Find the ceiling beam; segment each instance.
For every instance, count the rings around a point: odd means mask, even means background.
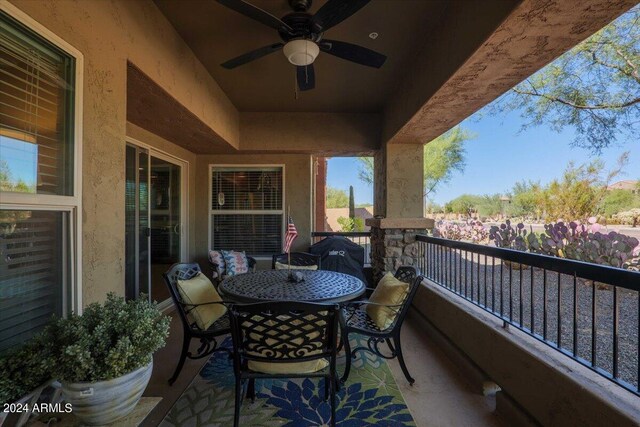
[[[259,152],[306,153],[320,155],[336,155],[345,156],[370,155],[380,148],[381,114],[369,113],[321,113],[303,112],[299,113],[291,112],[258,112],[254,113],[242,112],[240,116],[240,152]]]
[[[382,137],[383,143],[427,143],[448,130],[598,30],[635,5],[635,0],[525,0],[515,6],[513,2],[452,2],[451,9],[442,24],[448,31],[434,31],[424,42],[424,47],[416,57],[415,63],[400,82],[386,109]],[[470,35],[490,30],[483,42],[474,47]],[[457,61],[457,70],[450,71]]]

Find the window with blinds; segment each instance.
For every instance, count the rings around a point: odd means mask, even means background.
[[[284,213],[283,206],[283,167],[212,167],[211,180],[211,245],[213,249],[240,250],[254,256],[267,256],[281,252],[282,246]]]
[[[68,274],[65,270],[68,247],[68,235],[64,231],[68,226],[68,214],[64,212],[14,210],[1,210],[0,215],[0,251],[2,258],[0,265],[0,352],[21,343],[43,328],[53,314],[60,316],[64,310],[66,293],[63,285]]]
[[[23,192],[43,194],[72,195],[73,188],[73,127],[68,125],[73,115],[74,61],[69,55],[65,54],[5,14],[0,13],[0,153],[2,160],[0,164],[0,191]]]
[[[76,227],[79,202],[73,185],[74,153],[75,57],[69,55],[4,12],[0,12],[0,353],[19,345],[41,330],[53,315],[64,316],[70,311],[72,290],[75,285],[74,279],[76,252],[72,243],[77,241]],[[32,193],[27,200],[20,193]],[[64,196],[53,201],[50,195]]]

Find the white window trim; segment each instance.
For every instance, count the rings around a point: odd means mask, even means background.
[[[47,210],[69,212],[69,220],[73,227],[71,231],[70,247],[71,276],[69,281],[71,288],[71,311],[82,315],[82,223],[81,218],[82,196],[82,152],[83,110],[83,93],[84,55],[77,49],[12,4],[5,0],[0,0],[0,10],[75,59],[74,106],[74,162],[73,195],[69,196],[47,195],[12,193],[1,193],[2,197],[1,209]]]
[[[283,241],[281,241],[280,252],[282,251],[284,242],[287,221],[285,208],[286,204],[286,171],[285,164],[209,164],[208,183],[208,227],[207,252],[212,249],[212,217],[215,213],[230,214],[267,214],[269,213],[282,215],[281,233]],[[212,208],[213,201],[212,196],[212,181],[214,168],[235,168],[239,169],[246,168],[282,168],[282,205],[280,210],[229,210],[219,211]],[[262,260],[271,260],[270,256],[256,256],[255,259]]]

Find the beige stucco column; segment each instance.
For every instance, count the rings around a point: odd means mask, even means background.
[[[400,265],[417,265],[419,249],[415,236],[433,227],[433,221],[423,217],[423,168],[424,152],[422,144],[388,144],[375,157],[374,170],[375,213],[377,217],[366,221],[371,228],[371,241],[372,247],[371,260],[375,281],[388,271],[394,272]]]
[[[386,218],[418,218],[423,217],[423,166],[424,150],[422,144],[388,144],[386,148]]]

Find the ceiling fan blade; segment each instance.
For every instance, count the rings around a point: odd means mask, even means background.
[[[357,45],[345,42],[333,40],[323,39],[319,45],[320,49],[325,52],[344,59],[363,65],[376,68],[380,68],[386,60],[386,56],[367,48]]]
[[[221,66],[227,69],[232,69],[239,66],[260,58],[267,55],[282,49],[284,43],[277,43],[271,45],[260,48],[249,52],[232,59],[221,64]]]
[[[297,83],[300,91],[305,91],[313,89],[315,86],[315,73],[313,64],[305,66],[297,66]]]
[[[216,0],[221,4],[239,13],[277,30],[284,30],[291,33],[293,30],[290,26],[271,14],[253,5],[242,0]]]
[[[355,13],[367,4],[371,0],[328,0],[316,13],[312,18],[312,22],[317,26],[316,30],[320,31],[324,31],[338,24]]]

